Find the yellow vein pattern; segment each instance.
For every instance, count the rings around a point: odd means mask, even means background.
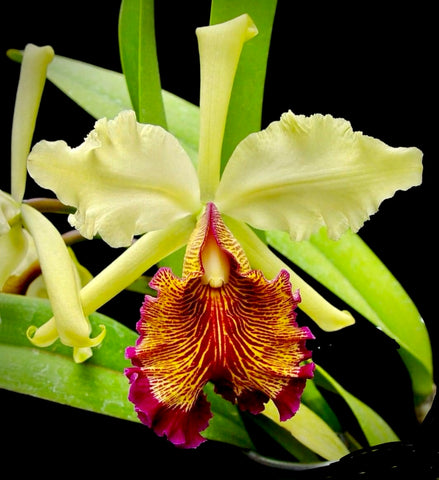
[[[306,379],[312,377],[313,365],[302,363],[312,355],[304,343],[313,336],[307,327],[297,327],[295,309],[300,299],[298,291],[293,294],[287,271],[281,271],[274,280],[268,281],[259,270],[251,270],[242,248],[224,224],[214,205],[209,204],[199,222],[187,250],[183,279],[177,278],[168,267],[160,269],[149,284],[159,293],[156,298],[147,296],[141,310],[141,319],[138,324],[139,339],[137,345],[126,350],[134,366],[126,371],[131,381],[131,395],[138,410],[147,418],[145,423],[153,427],[171,415],[177,415],[182,427],[188,425],[187,419],[203,405],[203,419],[210,417],[209,405],[203,399],[202,387],[209,381],[214,383],[217,392],[243,409],[256,414],[263,410],[265,402],[272,399],[278,407],[281,419],[290,418],[297,410]],[[201,282],[203,272],[201,251],[209,235],[213,235],[217,245],[230,259],[230,277],[222,287],[216,288]],[[172,429],[160,427],[160,432],[169,436],[173,428],[183,435],[173,421]],[[153,409],[145,397],[153,398]],[[144,386],[143,392],[139,391],[140,382]]]

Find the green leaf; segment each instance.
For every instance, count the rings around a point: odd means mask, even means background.
[[[96,119],[107,117],[112,119],[123,110],[132,109],[131,101],[123,74],[62,56],[56,55],[48,68],[47,76],[49,80],[88,113]],[[199,108],[191,103],[173,94],[162,90],[165,111],[168,122],[168,131],[177,137],[196,167],[197,160],[199,123]],[[21,62],[22,54],[19,50],[12,49],[7,52],[9,57],[15,61]]]
[[[57,355],[52,352],[40,349],[0,344],[0,386],[9,390],[34,396],[59,403],[127,420],[138,421],[132,405],[127,399],[127,380],[122,373],[92,364],[77,364],[65,356]]]
[[[425,325],[416,307],[400,284],[381,261],[357,234],[348,231],[338,241],[331,240],[327,237],[325,228],[316,234],[312,235],[309,241],[296,242],[291,240],[288,233],[269,231],[266,237],[269,244],[338,296],[345,302],[396,341],[400,346],[399,352],[410,374],[416,405],[429,397],[433,389],[432,354],[429,336]]]
[[[175,276],[182,277],[182,273],[184,258],[186,251],[186,245],[158,262],[158,266],[161,267],[165,266],[171,268]]]
[[[113,119],[121,110],[133,109],[123,74],[56,54],[48,68],[47,76],[49,80],[88,113],[96,119],[105,117]],[[22,51],[10,48],[7,52],[8,57],[17,62],[22,62]]]
[[[253,415],[250,414],[245,416],[248,420],[253,422],[257,425],[264,431],[286,451],[301,462],[311,463],[319,461],[319,456],[318,456],[295,438],[289,431],[279,424],[269,418],[263,414]]]
[[[267,404],[263,414],[285,429],[297,440],[311,450],[327,460],[337,460],[349,453],[349,450],[339,436],[323,419],[304,404],[301,405],[299,409],[293,417],[285,421],[280,421],[277,409],[271,400]]]
[[[154,296],[156,295],[156,291],[152,289],[149,285],[150,279],[152,278],[145,275],[143,275],[139,277],[132,283],[127,287],[126,286],[126,290],[146,295],[146,294]]]
[[[246,44],[242,51],[234,82],[228,113],[222,149],[222,170],[236,145],[249,134],[260,130],[264,87],[267,62],[271,37],[272,27],[277,4],[277,0],[212,0],[210,24],[222,23],[240,15],[246,13],[252,18],[258,30],[258,35]]]
[[[166,128],[166,120],[162,97],[158,62],[156,48],[154,13],[154,0],[122,0],[119,19],[119,47],[122,67],[126,80],[131,100],[139,122],[159,125]]]
[[[336,415],[323,396],[318,389],[315,383],[312,379],[308,379],[303,393],[301,399],[301,401],[318,415],[336,432],[341,432],[342,429]]]
[[[368,406],[347,391],[321,367],[316,365],[315,376],[316,383],[331,391],[336,391],[346,402],[354,414],[370,446],[378,445],[382,443],[398,441],[400,440],[384,419]]]
[[[0,387],[20,393],[26,394],[78,408],[127,420],[138,422],[132,403],[127,400],[129,384],[122,370],[130,365],[124,354],[127,346],[135,344],[137,337],[136,333],[113,319],[99,313],[89,316],[93,331],[99,331],[99,324],[105,325],[107,333],[104,342],[100,347],[93,350],[93,356],[84,363],[76,364],[71,360],[71,349],[58,341],[44,349],[34,348],[27,339],[25,332],[30,325],[40,325],[52,316],[48,300],[9,294],[0,294]],[[207,384],[206,389],[214,416],[209,426],[203,433],[206,438],[248,449],[254,447],[236,407],[212,392],[212,387]]]
[[[103,315],[96,313],[90,318],[94,331],[98,331],[98,324],[104,324],[107,330],[107,334],[104,347],[93,350],[94,355],[90,360],[82,364],[75,364],[71,358],[71,349],[58,342],[47,348],[41,349],[32,346],[26,337],[25,332],[30,325],[40,325],[53,315],[47,300],[8,294],[0,294],[0,316],[2,321],[0,327],[0,387],[78,408],[133,421],[137,420],[132,404],[127,400],[128,382],[122,371],[129,363],[124,356],[125,346],[134,344],[137,336],[133,331]]]
[[[198,161],[198,150],[199,128],[200,118],[199,111],[199,107],[163,89],[163,97],[168,125],[168,131],[178,138],[180,142],[190,157],[195,167],[197,167]]]
[[[211,409],[214,414],[210,421],[209,426],[202,434],[205,438],[231,444],[246,449],[253,449],[255,448],[248,434],[238,410],[238,408],[214,392],[213,384],[209,383],[205,386],[204,390],[211,405]]]

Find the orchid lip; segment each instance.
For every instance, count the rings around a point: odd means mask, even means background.
[[[261,413],[267,400],[273,399],[282,419],[290,418],[297,411],[306,379],[313,376],[313,363],[301,364],[311,358],[305,342],[313,337],[308,328],[297,326],[295,309],[300,300],[300,295],[292,290],[288,274],[284,269],[274,280],[268,281],[260,271],[252,270],[241,247],[224,223],[219,212],[213,203],[208,203],[189,240],[185,257],[182,278],[176,277],[168,267],[161,267],[155,275],[149,285],[157,291],[157,297],[146,296],[137,327],[140,336],[134,347],[128,347],[126,354],[134,365],[125,371],[131,383],[129,399],[135,404],[140,420],[173,442],[186,447],[197,445],[204,440],[200,433],[207,426],[211,413],[203,392],[204,387],[210,380],[215,386],[215,392],[253,414]]]

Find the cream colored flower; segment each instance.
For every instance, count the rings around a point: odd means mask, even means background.
[[[65,344],[72,347],[75,361],[82,362],[92,355],[91,347],[99,345],[105,335],[104,327],[98,337],[90,338],[91,328],[88,318],[84,315],[79,296],[78,274],[65,244],[59,232],[46,217],[32,207],[23,203],[26,183],[26,162],[30,147],[39,105],[45,81],[47,67],[55,54],[50,46],[40,47],[28,43],[24,52],[14,112],[11,149],[11,195],[0,191],[0,287],[1,289],[26,256],[29,246],[35,247],[54,315],[55,316],[40,328],[32,327],[26,333],[33,344],[46,347],[59,338]]]

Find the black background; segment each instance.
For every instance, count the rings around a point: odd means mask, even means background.
[[[434,70],[437,33],[433,26],[433,11],[421,3],[388,8],[358,3],[351,11],[331,3],[319,4],[279,0],[268,66],[263,115],[263,128],[289,109],[300,114],[327,113],[348,119],[354,128],[394,146],[416,146],[424,152],[424,175],[422,185],[396,194],[394,198],[386,201],[359,233],[401,283],[416,304],[430,331],[433,347],[437,352],[436,315],[437,254],[436,245],[437,202],[434,192],[437,175],[435,139],[437,104],[437,75]],[[6,442],[6,452],[19,453],[27,460],[17,466],[23,470],[35,466],[36,471],[56,476],[64,471],[79,473],[105,473],[117,468],[126,468],[125,474],[149,478],[158,468],[165,479],[178,474],[201,478],[214,473],[236,478],[246,469],[250,474],[264,472],[262,466],[252,463],[240,450],[209,441],[196,450],[184,451],[177,449],[142,426],[2,390],[0,407],[3,438]],[[10,131],[19,67],[4,54],[8,48],[22,49],[27,43],[50,44],[58,54],[120,71],[117,32],[119,1],[31,2],[24,7],[21,2],[10,2],[2,8],[1,72],[3,81],[1,91],[3,125],[0,188],[9,191]],[[385,416],[404,442],[413,442],[426,433],[416,425],[407,396],[409,380],[392,343],[360,318],[357,326],[330,336],[322,334],[315,344],[315,359],[327,367],[343,384]],[[210,1],[177,2],[159,0],[156,7],[158,50],[162,87],[198,104],[199,68],[195,27],[208,24]],[[34,141],[65,139],[70,146],[78,146],[93,127],[94,120],[48,82],[45,88],[34,137]],[[132,307],[119,312],[119,320],[134,328],[139,308],[136,297]],[[432,412],[427,420],[429,429],[438,418]],[[113,254],[100,244],[93,247],[107,255]],[[33,187],[30,181],[26,197],[32,196]],[[400,392],[401,402],[395,402],[395,391]],[[106,308],[117,308],[119,304],[114,302]]]

